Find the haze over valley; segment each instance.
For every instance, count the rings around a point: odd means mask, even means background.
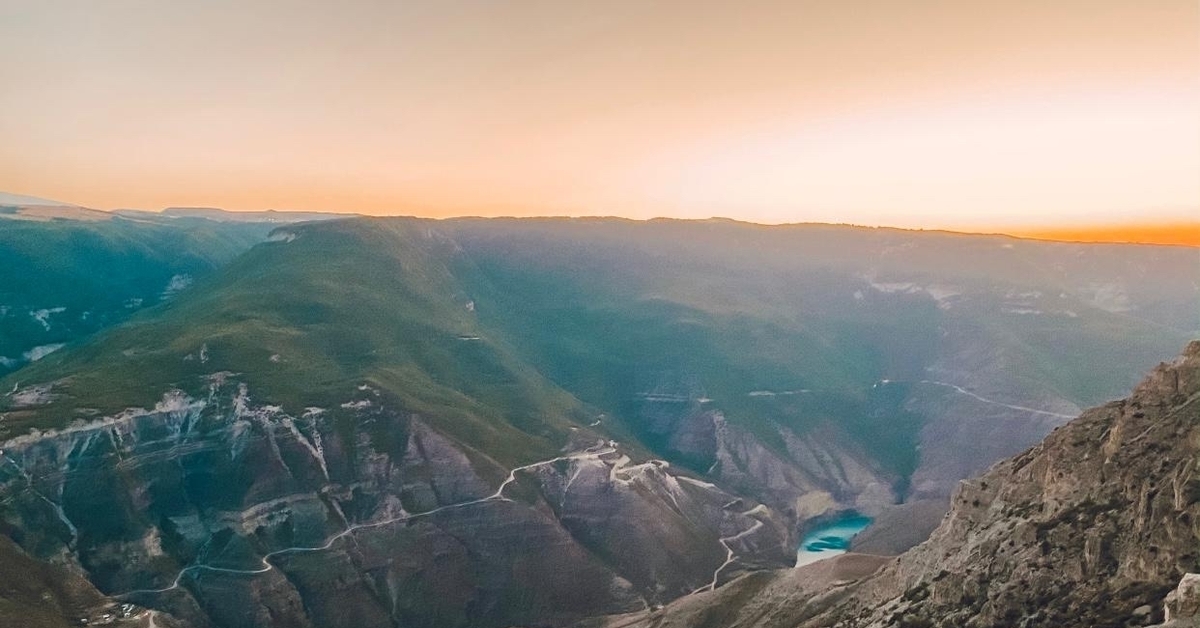
[[[0,556],[0,628],[1179,628],[1200,626],[1200,112],[1200,5],[1193,0],[776,1],[304,0],[16,0],[0,3]]]
[[[0,238],[11,272],[4,276],[3,482],[0,512],[20,552],[85,578],[98,593],[169,626],[558,625],[655,608],[712,591],[749,573],[807,562],[814,531],[835,554],[851,544],[842,522],[871,521],[862,542],[872,553],[896,554],[925,539],[942,517],[959,482],[1036,443],[1085,408],[1115,398],[1196,334],[1199,272],[1192,247],[1042,242],[1005,237],[816,225],[764,226],[720,220],[482,219],[356,218],[295,223],[273,214],[254,222],[182,212],[167,215],[122,214],[105,219],[6,220]],[[117,260],[131,269],[114,281]]]

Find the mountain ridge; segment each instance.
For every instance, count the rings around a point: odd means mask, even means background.
[[[465,214],[446,218],[426,218],[430,220],[464,221],[473,220],[585,220],[643,222],[680,222],[726,224],[789,228],[844,227],[859,229],[969,236],[1000,237],[1038,242],[1160,246],[1194,248],[1200,246],[1192,232],[1200,233],[1200,223],[1182,222],[1127,226],[1134,232],[1145,233],[1144,240],[1119,238],[1122,227],[1112,226],[1048,229],[1015,228],[1008,230],[965,231],[943,228],[898,227],[863,225],[851,223],[809,222],[758,223],[725,217],[691,218],[658,217],[637,219],[608,215],[569,216],[561,215],[531,216],[518,218],[507,216],[482,217]],[[368,216],[352,212],[337,212],[267,209],[263,210],[228,210],[218,207],[173,206],[154,211],[135,209],[98,210],[37,197],[0,192],[0,206],[27,207],[39,206],[73,208],[137,219],[172,217],[202,218],[219,221],[291,223]],[[416,218],[407,214],[373,215],[380,218]],[[1171,235],[1182,230],[1188,232],[1185,236]],[[1078,234],[1101,234],[1091,238]]]
[[[975,467],[1026,447],[1085,402],[1124,384],[1138,361],[1158,355],[1190,328],[1195,285],[1176,248],[1113,247],[1114,262],[1087,246],[1030,244],[1009,239],[818,227],[785,229],[719,222],[348,218],[276,227],[259,243],[173,297],[73,348],[51,354],[1,380],[0,428],[4,433],[0,518],[28,554],[84,573],[102,591],[203,626],[267,625],[273,616],[293,625],[504,625],[546,621],[557,624],[722,592],[743,573],[792,564],[797,534],[807,522],[850,510],[878,516],[899,501],[940,496]],[[519,529],[546,543],[535,559],[533,545],[510,542]],[[339,600],[352,598],[358,614],[338,616]],[[575,585],[554,579],[570,563]]]

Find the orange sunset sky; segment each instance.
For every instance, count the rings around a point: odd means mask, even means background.
[[[830,222],[1106,239],[1200,240],[1200,3],[1195,0],[1108,0],[588,1],[318,1],[16,0],[0,4],[0,190],[106,209],[212,206],[235,210],[280,209],[428,215],[619,215],[633,218],[723,216],[758,222]]]

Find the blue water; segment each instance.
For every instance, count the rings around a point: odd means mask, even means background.
[[[852,514],[810,530],[802,540],[797,555],[797,566],[809,564],[846,552],[854,536],[870,525],[873,520],[868,517]]]

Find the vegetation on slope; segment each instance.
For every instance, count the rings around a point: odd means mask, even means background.
[[[948,333],[997,350],[1002,373],[1020,374],[1028,390],[1086,404],[1112,394],[1189,333],[1186,311],[1195,294],[1171,294],[1189,278],[1177,268],[1189,251],[1158,247],[1124,247],[1111,250],[1126,266],[1104,266],[1086,245],[1035,243],[1006,238],[816,226],[763,227],[723,221],[521,220],[427,220],[398,218],[341,220],[284,227],[213,277],[77,350],[53,355],[0,382],[6,391],[23,383],[56,382],[50,403],[36,408],[10,407],[0,428],[5,436],[152,403],[168,388],[203,394],[208,374],[238,372],[258,400],[297,414],[312,406],[335,411],[365,385],[439,424],[439,429],[502,460],[529,460],[561,446],[572,428],[591,424],[604,413],[602,431],[631,434],[660,455],[702,471],[712,463],[712,450],[681,448],[654,418],[715,410],[782,453],[785,434],[833,429],[902,481],[916,467],[922,418],[905,408],[914,387],[938,360]],[[1129,274],[1166,274],[1157,282],[1131,281]],[[1100,369],[1122,355],[1126,369]],[[1125,292],[1110,295],[1115,279]]]
[[[10,372],[63,344],[74,343],[97,331],[125,320],[135,311],[168,298],[217,269],[263,239],[269,228],[263,225],[234,225],[196,219],[130,220],[117,218],[101,221],[54,220],[45,222],[0,220],[0,347],[0,374]]]

